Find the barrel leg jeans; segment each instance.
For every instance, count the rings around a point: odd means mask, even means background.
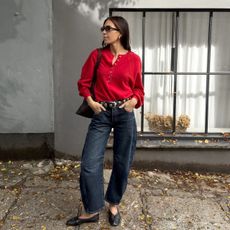
[[[82,154],[80,178],[80,189],[83,203],[86,213],[94,213],[100,211],[104,206],[104,200],[112,204],[119,204],[126,189],[129,171],[133,158],[136,146],[136,123],[134,113],[125,111],[123,108],[112,108],[94,115],[89,126]],[[105,196],[104,195],[104,182],[103,177],[104,155],[105,150],[108,138],[112,128],[114,132],[113,155],[113,164],[111,176]]]

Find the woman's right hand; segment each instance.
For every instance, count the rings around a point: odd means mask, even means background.
[[[96,114],[98,114],[102,111],[106,111],[106,109],[99,103],[93,100],[91,96],[90,96],[88,97],[87,98],[87,102],[88,104],[95,113]]]

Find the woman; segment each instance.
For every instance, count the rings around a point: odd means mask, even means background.
[[[90,123],[82,154],[80,180],[80,187],[82,199],[85,211],[82,215],[74,217],[68,220],[66,224],[70,226],[76,226],[83,223],[96,222],[99,220],[99,212],[104,206],[104,199],[109,203],[108,213],[109,217],[109,221],[112,226],[116,226],[120,224],[121,218],[119,211],[119,204],[126,189],[129,172],[135,150],[136,142],[136,124],[133,109],[140,107],[143,103],[144,92],[141,77],[141,62],[139,57],[131,51],[129,40],[129,30],[127,21],[123,18],[118,16],[112,16],[105,20],[101,29],[103,37],[103,47],[101,51],[101,57],[99,66],[97,70],[97,80],[94,88],[95,98],[91,98],[90,87],[94,69],[98,53],[97,49],[91,52],[82,69],[81,77],[78,83],[79,94],[85,98],[95,113]],[[112,128],[114,132],[113,163],[112,172],[106,193],[104,198],[103,170],[104,153],[108,138]]]

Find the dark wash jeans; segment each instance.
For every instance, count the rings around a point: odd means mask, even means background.
[[[117,108],[109,108],[106,110],[94,115],[90,124],[83,149],[81,162],[80,185],[81,194],[84,207],[87,213],[94,213],[100,211],[104,206],[104,199],[111,204],[119,204],[126,189],[128,177],[136,146],[136,122],[133,112],[128,112],[121,108],[115,107]],[[104,164],[104,153],[108,138],[112,128],[114,132],[113,157],[113,166],[111,175],[105,197],[104,196],[103,166]]]

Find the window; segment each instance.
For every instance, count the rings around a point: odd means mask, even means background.
[[[143,107],[136,111],[136,115],[139,132],[153,134],[161,133],[200,134],[215,134],[219,133],[230,132],[230,44],[229,40],[230,32],[230,10],[212,9],[204,10],[190,9],[119,9],[115,8],[109,10],[111,15],[120,15],[127,19],[130,25],[131,41],[132,50],[142,57],[143,73],[143,79],[145,90],[145,101]]]

